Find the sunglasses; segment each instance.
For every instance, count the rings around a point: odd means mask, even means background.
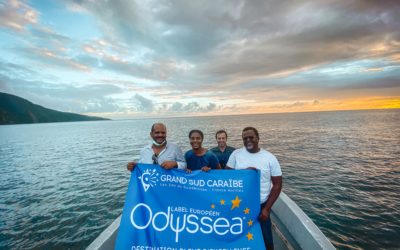
[[[250,140],[248,141],[252,141],[257,138],[253,136],[248,136],[246,137],[242,137],[242,140],[245,141]]]
[[[158,158],[154,153],[152,157],[153,163],[154,164],[158,165],[159,163],[158,162]]]

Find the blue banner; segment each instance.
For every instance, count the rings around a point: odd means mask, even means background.
[[[128,189],[115,249],[148,250],[161,250],[165,249],[188,250],[237,250],[264,249],[264,245],[261,230],[258,221],[258,217],[260,209],[259,194],[259,172],[252,170],[212,170],[208,172],[194,171],[189,174],[180,169],[166,170],[156,165],[138,164],[132,173]]]

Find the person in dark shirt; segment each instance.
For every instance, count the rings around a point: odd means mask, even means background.
[[[191,130],[189,133],[189,138],[192,149],[185,153],[185,158],[187,165],[187,169],[191,171],[194,170],[201,170],[206,172],[212,169],[220,169],[220,166],[217,157],[210,151],[202,147],[202,143],[204,138],[202,131],[198,130]]]
[[[227,146],[227,137],[228,139],[227,132],[224,130],[218,130],[215,135],[218,146],[211,149],[211,150],[217,157],[220,165],[222,169],[225,169],[226,165],[231,154],[235,149],[234,147]]]

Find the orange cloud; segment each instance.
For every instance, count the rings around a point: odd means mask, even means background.
[[[367,98],[350,99],[344,100],[328,99],[324,99],[304,101],[290,102],[268,103],[264,103],[259,105],[249,104],[245,106],[236,106],[232,113],[241,114],[270,113],[300,112],[332,111],[339,110],[352,110],[375,109],[387,109],[400,108],[400,98],[398,97],[387,98],[377,97],[365,97]],[[227,109],[223,111],[227,114]]]
[[[365,72],[378,72],[383,70],[383,68],[368,68],[366,69],[362,70]]]

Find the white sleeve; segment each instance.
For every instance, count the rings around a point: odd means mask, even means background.
[[[282,176],[282,173],[280,165],[277,159],[274,155],[271,155],[270,167],[271,171],[271,176]]]
[[[144,160],[145,154],[145,148],[143,148],[140,152],[140,159],[139,157],[138,163],[144,163],[145,159]]]
[[[183,154],[182,150],[177,146],[176,147],[176,161],[179,169],[186,169],[187,165],[184,157]]]
[[[237,150],[234,150],[230,156],[226,165],[227,166],[234,169],[236,168],[236,156]]]

